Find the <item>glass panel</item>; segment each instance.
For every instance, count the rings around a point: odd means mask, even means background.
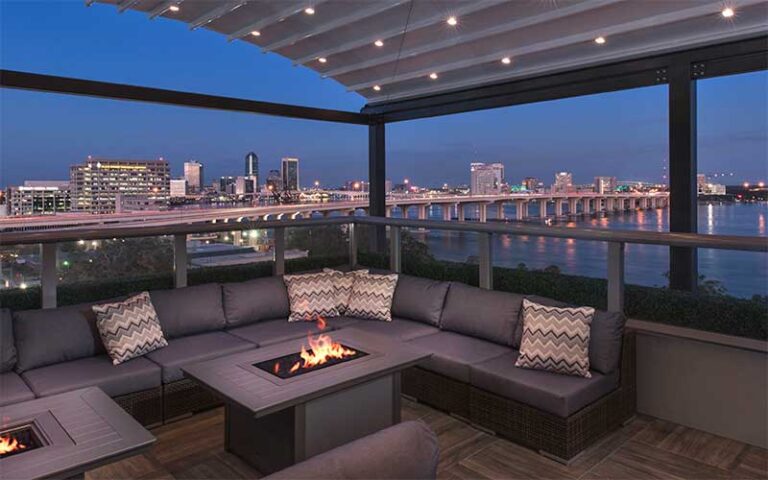
[[[41,251],[39,245],[18,245],[14,246],[0,246],[0,306],[7,308],[22,309],[37,308],[41,307],[41,292],[40,288],[41,268]]]

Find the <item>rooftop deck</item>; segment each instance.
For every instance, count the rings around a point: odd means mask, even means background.
[[[549,460],[533,451],[478,430],[458,419],[420,404],[405,400],[403,404],[403,420],[419,419],[427,423],[438,435],[441,452],[438,478],[447,479],[494,478],[569,479],[630,478],[721,479],[731,478],[748,479],[768,478],[768,451],[739,442],[650,417],[638,416],[623,428],[609,435],[584,452],[568,466]],[[86,480],[117,479],[204,479],[257,478],[261,475],[235,456],[224,451],[223,442],[224,416],[223,409],[219,408],[152,430],[159,440],[150,453],[128,459],[87,473]]]

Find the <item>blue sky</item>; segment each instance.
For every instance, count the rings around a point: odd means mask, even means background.
[[[251,150],[259,153],[263,171],[278,167],[280,156],[300,156],[303,185],[316,179],[329,186],[367,175],[367,130],[363,127],[20,91],[0,90],[0,186],[19,183],[26,179],[66,179],[69,165],[83,160],[88,155],[122,158],[167,158],[178,176],[184,161],[194,158],[205,163],[207,182],[216,176],[242,174],[243,156]],[[303,67],[294,67],[280,56],[262,53],[244,42],[227,43],[223,36],[203,30],[191,31],[182,23],[161,19],[151,21],[136,11],[118,15],[113,7],[98,4],[86,9],[82,1],[0,1],[0,64],[2,68],[355,111],[366,103],[363,98]],[[655,87],[388,125],[388,176],[396,181],[408,177],[418,184],[467,183],[470,161],[503,161],[509,182],[516,183],[529,174],[549,181],[557,170],[573,170],[576,182],[589,182],[594,175],[615,175],[624,179],[660,180],[667,153],[667,88]],[[768,73],[758,73],[699,82],[699,172],[734,172],[734,182],[768,180]]]

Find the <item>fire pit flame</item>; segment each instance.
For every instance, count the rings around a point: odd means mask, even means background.
[[[10,454],[17,451],[27,449],[26,445],[19,443],[17,439],[12,437],[9,435],[0,436],[0,455]]]
[[[341,359],[356,355],[356,351],[345,347],[332,339],[330,335],[325,334],[321,334],[316,337],[309,335],[308,340],[310,351],[303,345],[300,355],[303,361],[302,368],[308,368],[323,364],[333,359]]]

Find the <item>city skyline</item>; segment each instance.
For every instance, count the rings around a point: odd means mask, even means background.
[[[19,185],[26,179],[29,159],[43,159],[45,167],[39,179],[66,179],[68,166],[90,155],[114,158],[165,158],[171,163],[173,177],[180,177],[180,164],[191,159],[201,160],[210,178],[240,174],[244,152],[254,151],[259,155],[262,173],[279,167],[281,157],[301,157],[303,182],[341,185],[349,178],[367,178],[367,131],[362,127],[209,111],[8,90],[3,90],[0,111],[4,124],[0,153],[0,185]],[[356,111],[365,104],[362,98],[304,68],[291,68],[288,61],[273,55],[256,55],[250,46],[235,42],[228,44],[209,31],[190,32],[183,25],[162,19],[150,23],[134,11],[118,16],[103,5],[85,9],[80,2],[7,3],[2,10],[1,68],[23,70]],[[646,181],[661,181],[667,154],[667,88],[660,86],[388,125],[387,177],[397,182],[406,177],[419,185],[463,184],[467,162],[504,163],[508,178],[546,177],[563,168],[573,172],[575,183],[586,183],[599,174]],[[763,106],[768,100],[768,73],[756,73],[701,81],[699,91],[699,173],[734,171],[734,182],[767,180],[768,123]],[[95,34],[104,40],[95,44],[87,40]],[[131,38],[131,48],[120,47],[126,38]],[[201,64],[199,58],[215,59],[214,63]],[[35,17],[34,29],[24,20]],[[83,35],[64,34],[72,30]]]

